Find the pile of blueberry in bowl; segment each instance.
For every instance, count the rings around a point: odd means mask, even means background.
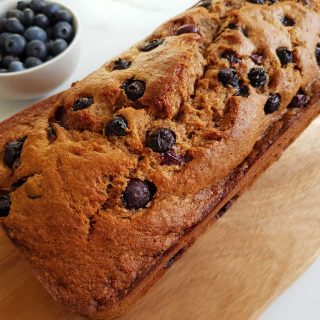
[[[74,38],[76,32],[74,24],[74,16],[69,10],[57,3],[40,0],[31,0],[27,1],[19,1],[13,9],[8,10],[5,14],[1,13],[0,20],[0,74],[14,72],[18,72],[38,66],[54,58],[66,50]]]
[[[5,100],[26,100],[42,98],[51,94],[53,90],[61,86],[74,72],[80,59],[81,51],[81,25],[78,16],[74,10],[78,5],[75,1],[71,8],[55,0],[51,2],[44,0],[30,0],[17,2],[13,0],[0,1],[0,110]],[[71,79],[72,83],[77,79]]]

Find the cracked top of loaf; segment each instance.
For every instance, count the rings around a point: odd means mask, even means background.
[[[8,234],[28,259],[40,280],[55,298],[82,313],[92,315],[120,300],[133,289],[189,229],[205,217],[210,200],[219,192],[219,183],[247,157],[272,123],[278,120],[286,113],[292,113],[307,106],[312,94],[311,85],[319,77],[320,49],[320,32],[319,1],[216,0],[204,1],[164,24],[148,37],[67,90],[18,114],[0,125],[0,214]]]

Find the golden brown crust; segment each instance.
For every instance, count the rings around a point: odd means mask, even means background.
[[[120,58],[132,62],[126,70],[113,70],[116,58],[69,89],[13,117],[0,125],[0,147],[2,151],[8,142],[26,136],[19,163],[12,169],[0,162],[0,191],[10,192],[12,202],[9,215],[2,221],[7,233],[28,259],[39,279],[53,297],[71,309],[94,318],[113,317],[123,312],[132,301],[136,300],[159,275],[164,264],[183,243],[188,243],[207,221],[213,208],[213,215],[232,197],[233,191],[245,187],[254,177],[253,172],[259,173],[267,166],[270,143],[277,154],[289,143],[286,139],[293,139],[319,111],[317,104],[309,101],[316,97],[319,68],[315,54],[319,38],[320,23],[317,0],[304,6],[297,1],[283,1],[270,5],[259,5],[241,1],[220,0],[207,8],[195,7],[163,25],[148,38],[122,54]],[[161,155],[150,150],[145,139],[153,130],[164,127],[173,130],[177,139],[172,151],[182,160],[177,164],[163,165]],[[144,208],[134,210],[126,208],[122,199],[123,192],[131,179],[150,180],[157,188],[154,199]],[[115,116],[123,116],[128,124],[127,136],[105,136],[106,124]],[[135,79],[146,87],[141,96],[133,99],[124,89],[126,82]],[[223,85],[220,72],[231,66],[237,74],[236,85]],[[249,75],[256,68],[263,69],[267,74],[264,85],[256,86]],[[271,94],[281,96],[281,102],[271,114],[264,109]],[[293,54],[293,60],[283,66],[276,51],[283,47]],[[298,92],[308,98],[309,103],[301,108],[292,108],[292,100]],[[267,132],[289,122],[293,127],[274,133],[275,141],[266,140]],[[80,98],[93,99],[93,104],[81,110],[75,110],[75,105]],[[148,40],[163,39],[154,50],[143,50]],[[195,27],[192,32],[176,35],[180,27],[188,25]],[[285,26],[282,21],[286,17],[294,21],[294,26]],[[13,191],[12,185],[23,178],[25,182]],[[253,154],[259,160],[259,164],[247,162]],[[52,140],[48,135],[48,126],[56,133]],[[238,168],[242,168],[235,178]]]

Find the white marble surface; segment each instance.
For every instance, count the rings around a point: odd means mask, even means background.
[[[99,0],[59,0],[78,12],[82,26],[82,50],[80,64],[67,83],[62,84],[56,91],[68,88],[72,82],[82,78],[107,60],[118,54],[148,34],[162,22],[189,7],[196,1],[192,0]],[[268,308],[261,318],[263,320],[316,320],[320,319],[320,259],[318,259],[308,271]],[[4,119],[22,109],[29,104],[36,101],[23,102],[3,101],[0,96],[0,120]]]

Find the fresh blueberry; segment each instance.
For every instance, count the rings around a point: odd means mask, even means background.
[[[8,20],[7,18],[6,24],[5,26],[7,31],[14,33],[18,33],[21,34],[23,33],[25,29],[22,23],[16,18],[9,18]]]
[[[26,68],[32,68],[42,64],[42,60],[38,59],[40,58],[33,57],[29,57],[25,60],[24,64]]]
[[[266,103],[264,108],[265,114],[271,114],[278,110],[281,103],[281,96],[277,93],[275,94],[270,94],[268,99]]]
[[[35,14],[34,13],[31,9],[28,8],[23,11],[23,15],[21,19],[21,22],[25,25],[23,26],[28,27],[32,25],[34,21]]]
[[[23,63],[20,61],[14,61],[10,63],[9,68],[9,72],[16,72],[21,71],[25,69]]]
[[[156,192],[157,188],[152,182],[148,181],[144,181],[136,179],[133,179],[129,181],[127,186],[122,196],[122,201],[126,208],[130,210],[137,210],[141,208],[145,208],[148,203],[152,200]]]
[[[318,65],[320,66],[320,43],[318,43],[315,50],[315,54]]]
[[[147,146],[153,150],[155,152],[159,153],[163,153],[169,151],[173,146],[176,142],[176,135],[171,129],[165,128],[159,128],[150,133],[147,139]]]
[[[8,36],[5,42],[5,49],[8,54],[13,55],[19,56],[23,53],[26,46],[26,41],[24,37],[18,34],[13,34],[9,36]]]
[[[30,8],[36,13],[42,12],[43,8],[45,4],[43,0],[32,0],[30,3]]]
[[[70,23],[61,21],[63,22],[58,22],[54,27],[54,37],[57,38],[63,39],[67,41],[71,40],[73,36],[74,31],[72,26]]]
[[[112,119],[109,122],[106,129],[106,134],[109,136],[125,136],[127,135],[128,123],[126,119],[122,116],[117,116]]]
[[[47,39],[47,35],[45,31],[39,27],[37,26],[32,26],[27,29],[24,34],[25,38],[30,41],[33,40],[39,40],[45,42]]]
[[[8,194],[4,195],[0,195],[0,217],[7,217],[10,211],[11,202],[10,195]]]
[[[249,73],[248,76],[250,83],[253,87],[258,88],[263,87],[265,84],[267,80],[267,75],[266,71],[262,68],[252,68]]]
[[[15,9],[11,9],[13,10],[9,10],[7,13],[6,17],[9,18],[13,17],[14,18],[18,18],[16,19],[21,20],[23,14],[22,11]]]
[[[293,60],[293,55],[291,51],[284,47],[281,47],[276,50],[277,55],[282,65],[283,66],[287,65],[287,64],[292,62]]]
[[[5,56],[2,61],[3,66],[7,69],[8,69],[10,64],[11,64],[11,62],[15,61],[19,61],[19,58],[11,55],[7,55],[9,56]]]
[[[85,109],[91,106],[94,102],[94,100],[92,96],[89,96],[85,97],[81,97],[77,100],[75,102],[72,108],[73,111],[77,111]]]
[[[1,33],[0,36],[0,48],[4,49],[5,45],[5,44],[7,37],[11,35],[10,33],[4,32],[5,33]]]
[[[115,61],[114,64],[113,70],[121,70],[128,69],[131,65],[131,61],[127,60],[119,59]]]
[[[246,0],[249,2],[255,4],[264,4],[265,2],[265,0]]]
[[[50,53],[54,56],[56,56],[65,50],[68,46],[67,42],[63,39],[57,39],[55,40],[54,40],[52,45],[50,49]]]
[[[3,156],[3,160],[4,164],[10,168],[14,168],[15,163],[19,161],[22,150],[26,137],[24,137],[14,141],[12,141],[6,144],[4,148]]]
[[[18,1],[17,5],[17,9],[22,11],[29,7],[29,3],[25,1]]]
[[[45,44],[46,44],[47,50],[49,52],[51,52],[54,41],[54,40],[49,39]]]
[[[62,7],[58,4],[54,3],[49,3],[45,5],[43,9],[43,13],[49,17],[49,18],[53,18],[56,12],[58,12],[61,8]]]
[[[61,21],[67,22],[71,24],[73,20],[73,17],[69,10],[62,9],[58,11],[54,14],[54,19],[56,22],[60,22]]]
[[[51,27],[47,28],[45,30],[47,34],[47,36],[49,39],[53,39],[53,28]]]
[[[164,39],[155,39],[150,41],[149,41],[144,44],[140,47],[140,50],[143,52],[148,52],[156,48],[162,44],[164,43]]]
[[[39,14],[37,14],[34,19],[34,25],[38,26],[43,29],[45,29],[49,26],[50,22],[48,17],[45,15],[41,13]]]
[[[4,31],[5,29],[5,27],[7,19],[3,17],[1,17],[0,20],[0,33]]]
[[[180,35],[190,33],[199,33],[199,29],[196,25],[192,24],[185,24],[178,28],[177,32],[176,30],[176,35]]]
[[[54,57],[55,56],[49,55],[48,55],[45,60],[46,62],[52,60]]]
[[[0,73],[7,73],[8,71],[8,69],[2,68],[0,68]]]
[[[47,53],[47,48],[44,42],[43,42],[39,40],[33,40],[29,42],[26,47],[26,54],[30,57],[35,57],[40,59],[44,59],[46,57]]]
[[[240,79],[239,78],[235,69],[231,68],[226,68],[222,70],[221,70],[218,75],[218,80],[226,87],[230,86],[234,87],[238,87]]]
[[[123,82],[122,86],[120,87],[124,89],[127,96],[129,100],[134,101],[135,101],[142,97],[144,94],[146,87],[146,86],[145,82],[140,80],[135,80],[134,77]]]

